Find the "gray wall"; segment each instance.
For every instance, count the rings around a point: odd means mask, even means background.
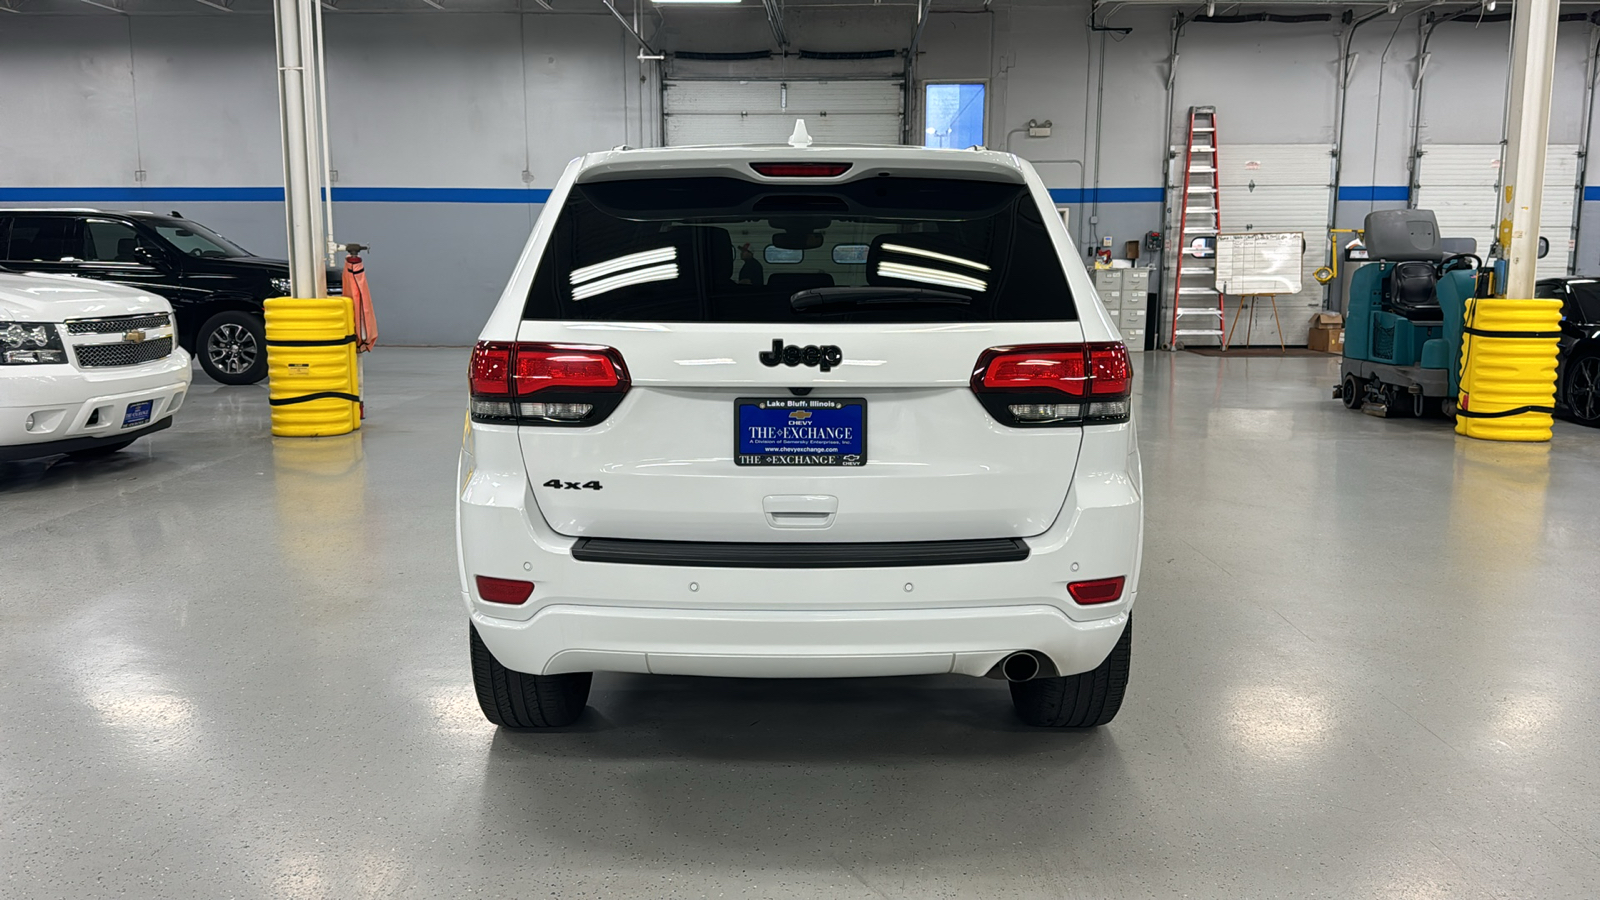
[[[573,155],[620,144],[651,145],[659,134],[658,75],[608,14],[536,13],[327,14],[332,152],[339,188],[474,188],[529,192],[495,195],[500,202],[337,202],[336,234],[372,245],[369,272],[386,342],[463,344],[473,340],[541,206],[535,203]],[[174,199],[163,189],[272,187],[281,183],[271,18],[216,14],[197,4],[191,15],[10,15],[0,24],[0,190],[50,187],[55,204],[93,203],[89,188],[140,188],[133,201],[95,205],[183,210],[267,256],[285,252],[280,202]],[[1048,185],[1072,194],[1074,230],[1084,245],[1110,235],[1117,246],[1161,226],[1161,203],[1146,199],[1094,202],[1093,187],[1158,189],[1163,178],[1170,9],[1122,8],[1106,24],[1134,29],[1126,35],[1089,30],[1086,2],[995,1],[990,8],[932,14],[916,62],[919,80],[984,80],[989,86],[989,143],[1037,161]],[[1341,25],[1322,23],[1188,24],[1181,39],[1173,117],[1195,104],[1216,105],[1223,142],[1333,142]],[[1419,16],[1383,16],[1358,29],[1346,121],[1342,181],[1347,189],[1408,184]],[[1442,24],[1433,36],[1421,120],[1423,141],[1494,143],[1501,137],[1508,23]],[[913,25],[911,6],[852,7],[791,8],[785,23],[795,46],[822,50],[904,48]],[[770,32],[756,4],[743,7],[651,10],[648,32],[665,49],[733,50],[771,47]],[[1552,141],[1576,143],[1586,123],[1582,105],[1587,23],[1561,25]],[[739,65],[674,62],[672,75],[896,73],[898,62],[849,65],[791,60]],[[1600,222],[1588,202],[1579,271],[1600,272]],[[1403,200],[1346,199],[1339,204],[1338,224],[1352,225],[1374,207],[1403,205]],[[1054,122],[1049,139],[1013,133],[1031,118]]]

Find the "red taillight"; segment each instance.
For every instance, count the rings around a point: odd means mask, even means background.
[[[752,169],[763,176],[772,177],[837,177],[852,169],[852,163],[751,163]]]
[[[986,353],[995,355],[980,364],[980,371],[974,376],[974,389],[1054,390],[1076,397],[1085,396],[1088,387],[1087,360],[1082,346],[1026,348],[1014,351],[991,350]]]
[[[972,374],[971,387],[985,407],[1002,423],[1019,427],[1062,426],[1119,422],[1128,420],[1132,380],[1132,363],[1125,346],[1117,342],[993,347],[982,354]]]
[[[471,393],[476,396],[509,396],[511,392],[510,374],[513,344],[501,342],[479,342],[474,349],[469,368],[469,381]]]
[[[1068,583],[1068,592],[1076,602],[1082,605],[1092,605],[1116,601],[1121,597],[1125,582],[1125,576],[1101,579]]]
[[[542,390],[608,390],[623,386],[625,377],[620,356],[614,349],[602,347],[562,348],[556,345],[517,344],[514,355],[513,378],[518,396],[524,396]]]
[[[1094,398],[1111,398],[1126,397],[1131,393],[1132,373],[1131,359],[1125,345],[1119,342],[1087,344],[1090,370],[1090,396]]]
[[[469,368],[470,410],[475,421],[494,423],[593,425],[616,408],[631,384],[623,358],[617,350],[606,346],[523,342],[481,342],[475,347]]]
[[[483,600],[511,605],[523,604],[531,595],[536,586],[531,582],[478,575],[475,579],[479,595]]]

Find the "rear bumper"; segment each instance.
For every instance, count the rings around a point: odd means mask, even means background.
[[[510,669],[535,674],[596,670],[751,677],[827,677],[945,673],[984,675],[1009,652],[1032,649],[1049,657],[1062,675],[1088,671],[1101,663],[1120,636],[1136,597],[1142,545],[1142,495],[1134,428],[1130,424],[1094,427],[1082,445],[1073,485],[1054,524],[1042,534],[1026,538],[1027,558],[996,562],[839,568],[760,568],[747,565],[684,565],[589,561],[573,556],[578,539],[555,533],[540,514],[531,491],[514,430],[472,424],[464,446],[458,483],[457,528],[461,598],[488,649]],[[514,606],[483,601],[473,588],[475,575],[535,582],[528,602]],[[1125,594],[1113,603],[1080,607],[1067,594],[1068,582],[1126,576]]]
[[[597,671],[684,675],[779,678],[884,676],[956,673],[982,677],[1011,652],[1029,648],[1048,655],[1062,672],[1092,670],[1107,656],[1124,629],[1128,613],[1089,622],[1075,622],[1056,607],[1042,604],[1004,607],[881,610],[847,612],[653,609],[552,604],[524,622],[473,614],[473,622],[483,640],[500,662],[513,670],[538,674]]]

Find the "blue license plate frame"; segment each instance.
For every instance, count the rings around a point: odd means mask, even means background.
[[[153,410],[154,400],[147,400],[129,404],[126,408],[122,428],[127,428],[148,423],[150,421]]]
[[[734,463],[739,466],[785,466],[861,467],[867,460],[867,403],[863,398],[809,398],[805,397],[761,398],[737,398],[734,413]]]

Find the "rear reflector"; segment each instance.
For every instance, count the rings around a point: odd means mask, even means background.
[[[1116,601],[1121,597],[1125,581],[1125,576],[1069,583],[1068,588],[1069,593],[1076,602],[1082,605],[1100,604]]]
[[[486,601],[514,605],[522,604],[530,597],[535,587],[532,582],[491,577],[479,575],[475,578],[480,598]]]
[[[853,163],[752,163],[751,168],[759,174],[769,177],[837,177],[852,169]]]

